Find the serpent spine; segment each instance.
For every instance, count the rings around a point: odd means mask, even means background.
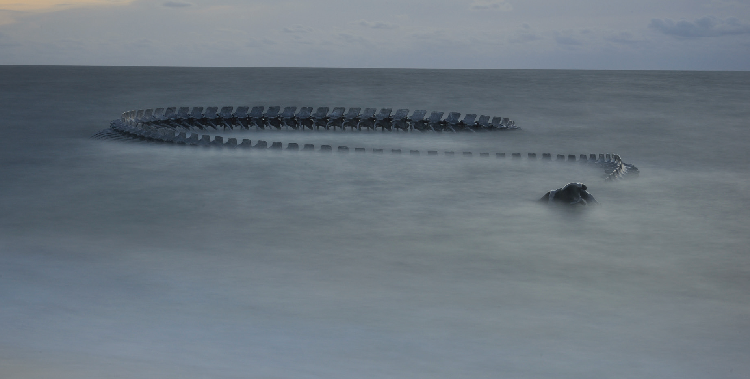
[[[238,143],[237,138],[228,138],[225,142],[223,136],[205,134],[206,131],[264,129],[325,130],[363,130],[380,130],[384,132],[495,132],[521,129],[509,118],[482,116],[477,120],[476,114],[468,114],[460,121],[460,113],[452,112],[443,120],[443,112],[432,112],[429,118],[425,118],[426,111],[418,110],[408,117],[408,109],[399,109],[394,116],[391,108],[383,108],[377,115],[374,108],[368,108],[362,113],[360,108],[351,108],[345,115],[345,108],[338,107],[329,113],[329,107],[320,107],[314,114],[311,107],[304,107],[297,113],[295,107],[287,107],[280,113],[281,107],[273,106],[263,113],[264,107],[256,106],[248,113],[249,107],[240,107],[232,112],[233,107],[207,107],[205,111],[203,107],[173,107],[125,111],[120,118],[112,121],[109,128],[101,131],[91,137],[98,139],[134,140],[194,146],[314,151],[314,144],[305,144],[302,148],[296,143],[288,143],[285,149],[281,142],[274,142],[269,146],[266,141],[257,141],[254,146],[248,138]],[[567,155],[557,154],[555,162],[580,162],[603,168],[605,182],[638,176],[639,171],[634,165],[625,163],[618,154],[594,154]],[[333,146],[321,144],[319,151],[333,151]],[[542,153],[541,160],[553,161],[551,153]],[[337,146],[337,152],[349,152],[348,146]],[[522,159],[521,153],[510,153],[511,159]],[[537,153],[527,153],[526,159],[537,159]],[[490,152],[479,152],[479,157],[490,157]],[[494,153],[496,158],[505,158],[507,153]],[[437,150],[428,150],[427,155],[439,155]],[[411,155],[421,154],[418,150],[408,150]],[[462,152],[462,156],[474,156],[473,152]],[[401,154],[401,149],[391,149],[391,153]],[[355,148],[354,152],[365,152],[366,148]],[[374,153],[383,153],[383,149],[370,149]],[[455,155],[453,151],[444,151],[444,155]]]

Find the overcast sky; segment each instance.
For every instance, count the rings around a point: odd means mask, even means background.
[[[0,64],[149,65],[196,66],[391,67],[430,68],[532,68],[750,70],[750,0],[443,0],[175,0],[169,1],[129,0],[0,0]]]

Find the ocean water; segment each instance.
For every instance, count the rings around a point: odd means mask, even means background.
[[[0,378],[573,378],[747,378],[750,374],[750,215],[750,124],[750,72],[329,69],[255,68],[30,67],[0,66]],[[641,170],[639,179],[604,184],[600,171],[579,165],[462,157],[241,151],[93,140],[89,138],[126,110],[170,106],[210,106],[215,105],[390,107],[498,115],[514,119],[523,130],[504,133],[458,134],[247,131],[242,139],[403,149],[570,154],[617,153]],[[553,210],[534,201],[546,192],[572,181],[584,181],[602,206],[584,211]]]

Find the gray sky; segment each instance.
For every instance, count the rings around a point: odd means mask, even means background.
[[[132,1],[124,0],[0,0],[0,64],[148,65],[193,66],[277,66],[354,67],[643,69],[750,70],[750,0],[640,0],[618,1],[590,0],[380,0],[376,1],[354,0],[213,0]]]

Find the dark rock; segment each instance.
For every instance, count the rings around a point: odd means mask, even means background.
[[[569,183],[563,187],[548,192],[538,201],[548,203],[554,203],[577,206],[594,205],[598,204],[598,203],[591,194],[587,192],[587,186],[582,183]]]

